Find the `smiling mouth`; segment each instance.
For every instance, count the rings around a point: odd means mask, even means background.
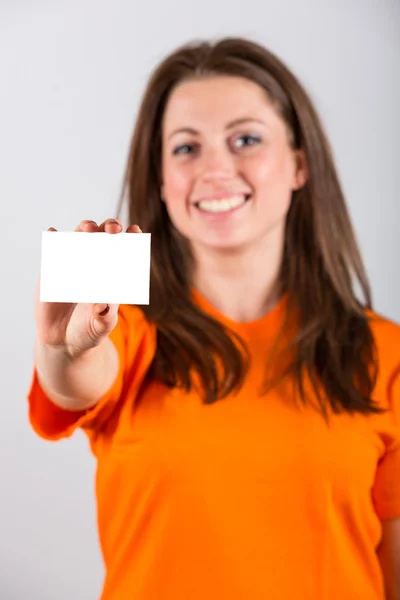
[[[242,194],[224,198],[203,200],[195,203],[194,206],[201,211],[211,213],[222,213],[234,210],[245,204],[249,200],[251,196],[250,194]]]

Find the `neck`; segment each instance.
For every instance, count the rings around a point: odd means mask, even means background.
[[[250,247],[233,252],[229,251],[218,251],[203,247],[194,249],[195,261],[194,287],[221,313],[236,322],[250,322],[258,319],[270,312],[279,300],[280,291],[278,284],[278,279],[282,260],[283,242],[279,239],[272,240],[267,244],[256,244]]]

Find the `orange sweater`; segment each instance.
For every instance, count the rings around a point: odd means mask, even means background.
[[[237,324],[221,316],[196,292],[195,299],[203,309],[232,327],[248,342],[254,362],[242,392],[212,405],[203,405],[198,395],[166,390],[161,384],[143,381],[155,349],[155,332],[137,307],[121,305],[119,321],[111,337],[119,352],[121,367],[116,382],[95,408],[78,414],[58,409],[42,392],[35,371],[29,395],[30,421],[37,434],[52,441],[70,435],[79,427],[85,431],[97,461],[96,487],[99,535],[106,569],[102,600],[339,600],[384,600],[382,577],[376,551],[381,535],[381,519],[400,516],[400,327],[374,314],[373,325],[382,366],[374,397],[384,406],[390,406],[389,414],[368,417],[331,414],[330,428],[312,408],[296,408],[288,397],[273,391],[262,398],[256,391],[264,373],[265,357],[282,321],[284,300],[270,314],[254,323]]]

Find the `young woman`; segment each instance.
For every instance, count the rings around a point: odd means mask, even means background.
[[[129,205],[131,233],[152,233],[151,298],[150,306],[61,305],[36,302],[37,337],[34,374],[29,399],[31,424],[39,436],[53,440],[69,436],[79,427],[85,431],[98,464],[96,483],[99,535],[106,568],[102,600],[202,600],[206,599],[393,600],[400,595],[400,327],[372,311],[369,287],[328,142],[315,109],[299,81],[273,53],[244,39],[224,39],[217,43],[184,46],[165,59],[152,75],[143,99],[131,145],[124,186]],[[84,220],[77,230],[118,234],[123,225],[111,218],[100,225]]]

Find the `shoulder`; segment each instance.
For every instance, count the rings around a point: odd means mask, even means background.
[[[148,321],[144,312],[139,306],[133,305],[124,305],[119,305],[118,314],[118,321],[116,326],[110,336],[113,342],[119,347],[124,347],[128,352],[133,353],[144,346],[148,348],[153,354],[156,344],[156,328],[154,324]]]
[[[382,314],[372,311],[367,311],[368,321],[375,341],[377,353],[379,378],[381,384],[386,385],[391,384],[395,381],[399,382],[400,372],[400,325],[394,320],[384,316]]]
[[[388,349],[397,350],[400,356],[400,324],[394,320],[374,311],[366,311],[366,313],[370,327],[375,339],[377,345]]]
[[[152,326],[150,322],[147,319],[143,310],[137,305],[132,305],[123,304],[119,305],[118,314],[120,320],[129,325],[138,325],[148,327]]]

